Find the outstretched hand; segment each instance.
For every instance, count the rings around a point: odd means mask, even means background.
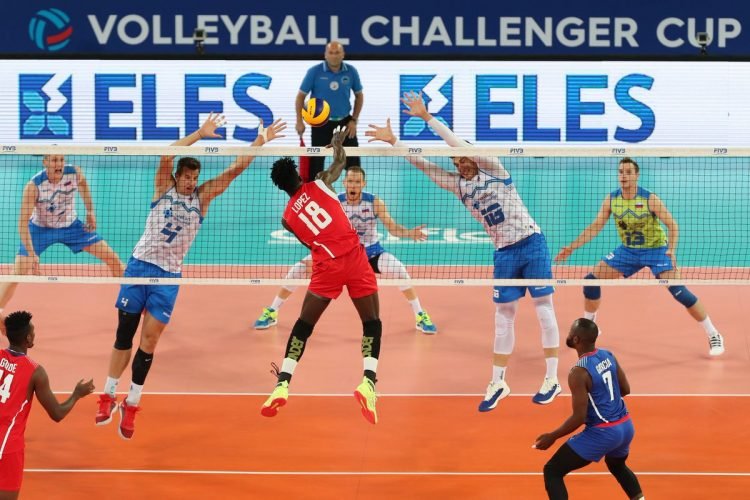
[[[403,112],[408,115],[419,117],[429,122],[430,116],[423,98],[421,90],[418,94],[413,91],[405,92],[400,100],[407,107]]]
[[[337,126],[333,131],[331,143],[328,147],[332,147],[335,149],[343,147],[343,143],[349,135],[349,131],[347,127],[343,126]]]
[[[370,137],[369,142],[377,141],[378,140],[392,144],[395,144],[396,138],[391,128],[390,118],[388,118],[385,126],[379,127],[373,124],[369,124],[369,130],[365,131],[365,136]]]
[[[554,262],[558,263],[563,262],[568,259],[573,252],[573,248],[569,246],[564,246],[559,252],[554,259]]]
[[[223,114],[210,112],[208,117],[201,126],[198,132],[201,138],[221,138],[222,136],[216,132],[217,129],[223,127],[226,123],[226,119]]]
[[[421,225],[408,230],[408,237],[416,241],[426,241],[428,238],[428,234],[425,229],[427,225]]]
[[[258,128],[258,136],[264,138],[264,144],[273,140],[277,138],[282,138],[286,136],[280,133],[285,130],[288,125],[280,118],[276,120],[267,128],[264,128],[262,119]]]

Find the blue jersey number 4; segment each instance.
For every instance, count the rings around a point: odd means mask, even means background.
[[[167,235],[166,243],[171,243],[182,229],[182,226],[177,225],[172,229],[173,226],[171,222],[166,224],[164,228],[161,230],[161,234]]]

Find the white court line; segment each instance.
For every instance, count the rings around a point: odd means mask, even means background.
[[[220,397],[231,396],[268,396],[269,392],[258,393],[224,392],[156,392],[143,392],[144,396],[152,395],[165,396],[216,396]],[[750,397],[749,393],[736,393],[738,394],[726,393],[719,394],[711,393],[644,393],[642,394],[630,394],[625,398],[644,397]],[[485,393],[416,393],[412,394],[408,393],[378,393],[378,397],[475,397],[479,396],[483,397]],[[290,395],[296,397],[352,397],[353,393],[298,393],[290,392]],[[531,397],[535,394],[516,393],[512,393],[507,397]],[[70,391],[53,391],[57,395],[69,395]],[[571,397],[567,392],[559,395],[565,397]],[[125,395],[129,392],[118,392],[117,395]]]
[[[420,471],[280,471],[245,471],[223,470],[183,470],[109,469],[23,469],[27,473],[69,473],[92,474],[157,474],[198,475],[268,476],[512,476],[542,476],[543,472],[456,472]],[[635,471],[638,476],[687,476],[710,477],[750,477],[750,472],[664,472],[660,471],[650,472]],[[574,472],[568,475],[579,476],[610,476],[610,472]]]

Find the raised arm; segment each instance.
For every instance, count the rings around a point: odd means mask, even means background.
[[[60,403],[51,390],[47,373],[42,366],[38,366],[32,376],[33,390],[37,398],[52,420],[59,423],[70,412],[78,400],[92,393],[94,389],[93,379],[86,382],[80,379],[73,392],[64,402]]]
[[[222,194],[237,177],[248,167],[255,157],[250,155],[238,156],[232,164],[219,175],[201,185],[198,189],[204,215],[213,199]],[[251,146],[255,147],[259,147],[277,138],[284,137],[281,133],[286,127],[286,123],[278,119],[267,128],[263,128],[262,121],[259,128],[258,135]]]
[[[679,228],[677,223],[664,203],[657,195],[651,194],[648,200],[649,210],[657,216],[657,217],[667,228],[668,247],[666,253],[673,260],[673,264],[676,266],[674,259],[678,241],[679,239]]]
[[[28,225],[33,213],[34,208],[36,201],[36,197],[37,189],[34,183],[30,181],[26,185],[23,192],[18,224],[18,229],[20,238],[28,253],[29,257],[33,259],[33,267],[32,272],[36,274],[39,270],[39,257],[35,252],[32,239]]]
[[[599,233],[606,224],[611,214],[610,201],[610,195],[607,195],[604,200],[600,209],[594,221],[582,231],[580,235],[569,245],[562,248],[554,260],[556,262],[563,262],[577,249],[586,244],[599,234]]]
[[[409,229],[396,223],[387,210],[385,202],[381,199],[376,197],[374,203],[374,207],[376,215],[383,223],[389,233],[399,238],[408,238],[417,241],[425,241],[428,237],[426,232],[424,231],[425,225],[422,225]]]
[[[442,122],[435,118],[428,111],[423,99],[421,91],[419,94],[412,92],[403,94],[401,101],[407,108],[403,113],[413,116],[421,118],[451,147],[464,147],[471,146],[471,144],[460,138],[449,128]],[[470,158],[482,169],[491,173],[496,176],[504,179],[510,177],[510,175],[497,158],[473,156]]]
[[[408,156],[406,159],[425,174],[440,187],[455,194],[457,193],[457,182],[456,178],[458,174],[448,172],[437,165],[419,156]],[[385,126],[379,127],[373,124],[368,125],[370,129],[365,132],[366,136],[370,137],[368,142],[381,141],[388,143],[396,147],[406,147],[406,145],[398,141],[391,128],[390,119],[388,119]]]
[[[338,127],[334,130],[331,144],[334,154],[332,163],[328,168],[328,169],[318,174],[317,178],[320,179],[333,191],[333,185],[340,176],[346,164],[346,154],[343,147],[343,142],[349,133],[345,127]]]
[[[170,146],[189,146],[204,138],[219,138],[222,136],[215,131],[224,125],[226,121],[225,117],[218,113],[211,112],[199,129],[172,143]],[[159,166],[156,173],[155,180],[155,186],[154,201],[159,198],[174,185],[175,181],[172,173],[174,156],[170,155],[161,156]]]

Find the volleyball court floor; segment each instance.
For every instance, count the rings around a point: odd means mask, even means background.
[[[395,287],[381,289],[381,309],[384,333],[379,369],[378,425],[367,424],[352,393],[361,378],[360,323],[346,294],[330,306],[313,335],[292,383],[289,402],[274,419],[260,416],[260,406],[275,384],[269,363],[281,361],[289,332],[300,310],[303,288],[282,307],[279,325],[261,333],[250,326],[277,290],[272,287],[186,286],[181,289],[173,319],[161,340],[146,386],[133,441],[125,442],[116,435],[117,418],[107,427],[94,426],[96,396],[83,399],[63,422],[55,425],[35,402],[26,432],[26,471],[21,496],[26,499],[147,498],[434,499],[545,499],[541,468],[563,441],[544,452],[530,448],[536,437],[557,427],[570,413],[570,397],[564,394],[548,406],[533,405],[530,398],[542,382],[544,367],[538,326],[531,302],[523,299],[516,322],[516,348],[506,377],[513,393],[492,412],[479,414],[477,408],[490,377],[494,311],[489,288],[439,287],[416,289],[440,331],[433,337],[415,331],[412,310]],[[750,491],[749,425],[750,337],[746,323],[750,302],[747,287],[693,287],[725,338],[727,353],[718,359],[709,358],[706,336],[662,287],[605,287],[600,323],[603,333],[597,345],[613,350],[630,378],[633,394],[625,399],[637,427],[629,464],[638,475],[647,498],[742,498]],[[8,310],[27,308],[34,313],[38,343],[29,353],[48,370],[53,388],[62,400],[79,379],[93,377],[99,393],[103,385],[116,324],[116,285],[21,285]],[[571,499],[624,498],[624,494],[601,462],[567,478]],[[560,287],[554,297],[562,338],[582,310],[580,287]],[[567,372],[577,358],[572,350],[561,347],[560,379],[567,394]],[[119,389],[128,390],[129,367]]]

